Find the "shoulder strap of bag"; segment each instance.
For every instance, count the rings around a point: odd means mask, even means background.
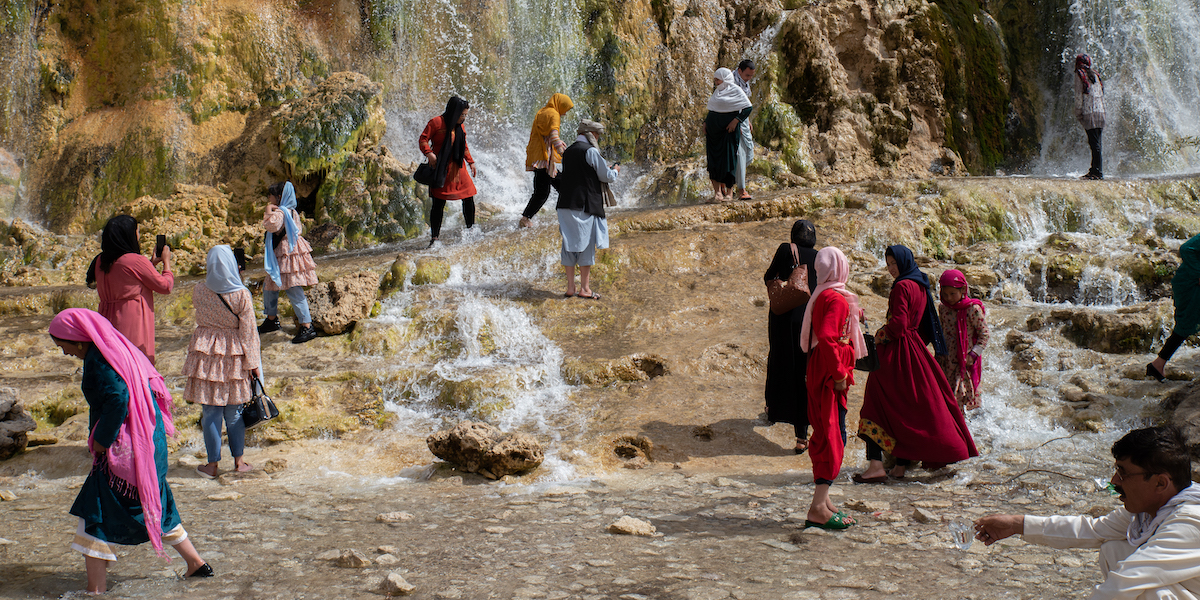
[[[790,247],[793,258],[793,269],[800,267],[800,261],[798,253],[797,245],[794,243],[789,243]]]
[[[240,316],[232,309],[230,305],[221,294],[216,294],[221,301],[225,306],[235,317],[238,321],[240,327]]]

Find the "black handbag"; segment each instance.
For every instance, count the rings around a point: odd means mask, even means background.
[[[854,369],[866,372],[871,372],[879,369],[880,363],[876,347],[874,335],[864,333],[863,336],[865,345],[867,349],[867,355],[856,360]]]
[[[419,164],[414,172],[412,177],[415,182],[425,185],[433,187],[436,177],[436,168],[427,162]]]
[[[247,430],[263,424],[279,416],[279,411],[270,397],[266,395],[262,382],[257,375],[252,375],[251,383],[252,399],[243,406],[242,413],[242,420]]]

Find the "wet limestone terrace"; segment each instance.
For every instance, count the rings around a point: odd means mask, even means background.
[[[1164,384],[1148,381],[1139,372],[1170,326],[1169,280],[1178,243],[1199,231],[1196,178],[1123,180],[1099,183],[1011,178],[970,178],[843,185],[728,204],[619,211],[609,217],[614,241],[593,272],[602,301],[562,300],[557,230],[544,214],[532,230],[517,231],[511,214],[497,215],[467,236],[451,221],[442,248],[426,251],[420,241],[317,258],[323,281],[368,268],[388,281],[374,316],[348,333],[293,347],[284,332],[264,337],[264,363],[284,418],[250,436],[247,460],[261,469],[254,477],[201,480],[193,471],[202,451],[195,407],[179,404],[170,478],[186,526],[218,577],[183,583],[144,546],[128,550],[110,572],[111,598],[371,598],[384,575],[399,572],[422,598],[1082,598],[1098,580],[1094,552],[1045,550],[1014,541],[962,551],[949,544],[945,520],[993,512],[1107,512],[1116,502],[1093,481],[1110,475],[1109,444],[1131,425],[1170,418],[1187,403],[1161,401],[1186,388],[1198,365],[1193,347],[1180,350]],[[854,265],[851,283],[875,325],[882,322],[889,284],[880,255],[890,242],[921,248],[927,273],[962,267],[987,303],[992,339],[985,356],[984,408],[969,417],[982,457],[886,486],[836,485],[834,498],[861,522],[843,534],[801,529],[812,488],[808,458],[791,453],[791,427],[761,421],[766,312],[761,274],[796,217],[816,221],[820,244],[843,247]],[[59,355],[44,332],[53,310],[96,302],[85,288],[6,288],[0,295],[4,385],[16,388],[41,425],[38,446],[0,464],[0,598],[57,598],[83,587],[82,560],[68,547],[75,522],[66,512],[86,471],[78,361]],[[547,463],[531,473],[494,482],[434,460],[425,447],[424,436],[464,419],[483,420],[537,436],[547,447]],[[191,278],[158,303],[159,365],[176,391],[191,321]],[[651,463],[631,470],[612,450],[617,438],[641,435],[654,442]],[[647,521],[658,531],[650,537],[615,535],[606,529],[624,515]],[[851,438],[842,474],[859,470],[863,444]],[[364,567],[341,567],[335,559],[350,550],[370,560]],[[851,391],[850,430],[854,428],[865,376]]]

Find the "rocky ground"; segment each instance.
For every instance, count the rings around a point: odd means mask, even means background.
[[[1031,472],[1020,455],[992,467],[978,461],[902,483],[834,486],[834,500],[860,521],[845,533],[802,528],[813,485],[801,458],[787,459],[792,469],[762,469],[753,453],[739,457],[744,469],[715,469],[706,460],[551,484],[496,483],[441,467],[411,470],[405,480],[336,473],[337,457],[355,448],[334,442],[289,448],[251,449],[246,458],[262,466],[288,461],[287,470],[242,480],[203,481],[192,472],[199,458],[177,455],[169,479],[193,541],[218,574],[211,580],[183,582],[172,574],[182,563],[165,564],[143,546],[125,552],[110,572],[111,598],[374,598],[384,577],[395,572],[412,586],[415,598],[582,598],[586,599],[855,598],[1083,598],[1099,580],[1094,550],[1062,551],[1034,547],[1017,540],[960,551],[949,542],[947,520],[999,511],[1047,514],[1109,511],[1116,502],[1088,479],[1108,472],[1105,457],[1081,460],[1077,468],[1060,474]],[[6,524],[0,546],[1,598],[56,598],[83,586],[82,560],[68,545],[75,522],[65,512],[83,476],[22,476],[0,478],[0,486],[16,497],[0,504],[0,520]],[[608,530],[625,516],[652,526],[651,535],[621,535]],[[82,448],[61,448],[56,459],[79,466],[87,462]]]

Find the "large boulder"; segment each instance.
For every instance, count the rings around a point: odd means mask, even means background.
[[[487,423],[464,421],[451,429],[437,432],[427,437],[427,445],[434,455],[464,470],[495,479],[533,469],[540,465],[545,457],[541,443],[528,434],[507,434]]]
[[[19,401],[16,390],[11,388],[0,388],[0,460],[4,460],[25,449],[27,444],[27,433],[37,429],[37,424],[32,417],[28,415]]]
[[[1082,308],[1057,309],[1051,312],[1051,318],[1066,322],[1062,334],[1080,347],[1106,353],[1143,353],[1149,351],[1155,337],[1163,328],[1165,304],[1141,304],[1112,311]]]
[[[354,323],[368,317],[379,290],[379,277],[372,272],[352,274],[332,281],[319,283],[307,292],[314,324],[329,335],[341,334]]]

